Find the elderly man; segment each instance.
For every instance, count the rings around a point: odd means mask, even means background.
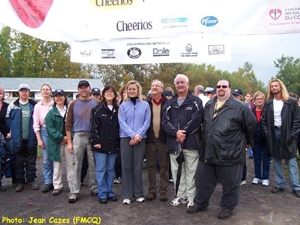
[[[243,165],[246,159],[245,150],[247,144],[249,144],[256,124],[256,120],[252,112],[245,104],[240,101],[235,100],[231,94],[231,86],[228,80],[222,79],[217,84],[217,95],[213,100],[208,102],[204,111],[203,134],[203,138],[196,175],[196,187],[197,193],[194,200],[194,206],[189,208],[186,212],[192,214],[201,211],[206,211],[209,204],[209,200],[216,186],[218,181],[222,184],[223,192],[221,202],[221,211],[218,216],[219,219],[225,219],[231,216],[232,212],[238,203],[240,191],[240,180],[242,175]]]
[[[298,131],[300,127],[300,110],[296,99],[289,96],[285,87],[281,80],[275,79],[269,83],[268,99],[264,104],[262,111],[262,127],[266,136],[268,153],[272,156],[273,159],[274,173],[276,181],[276,187],[271,192],[275,194],[283,192],[286,186],[282,161],[284,158],[288,167],[290,186],[295,196],[300,198],[300,190],[298,166],[296,157],[297,139]]]
[[[199,97],[202,101],[203,107],[204,108],[206,104],[210,99],[210,98],[204,95],[204,87],[201,85],[197,85],[196,87],[195,85],[194,91],[194,95]]]
[[[178,73],[174,81],[175,86],[178,94],[166,102],[163,111],[163,128],[167,134],[167,149],[170,154],[171,170],[175,185],[176,181],[178,169],[178,163],[175,159],[179,156],[181,148],[183,149],[184,161],[181,174],[179,189],[176,197],[170,204],[174,206],[188,203],[187,208],[194,206],[193,200],[196,193],[195,180],[195,174],[199,156],[198,151],[200,139],[200,126],[202,122],[203,114],[203,108],[201,99],[193,95],[188,90],[189,84],[189,80],[187,76]]]
[[[147,100],[150,107],[151,113],[151,119],[150,126],[147,132],[146,147],[145,156],[146,154],[147,165],[149,184],[148,193],[145,200],[151,201],[156,198],[156,193],[157,189],[156,184],[157,162],[157,156],[158,156],[160,168],[160,185],[159,189],[160,195],[160,201],[164,202],[168,200],[167,195],[167,188],[169,184],[169,159],[165,144],[166,140],[166,134],[162,128],[162,122],[161,124],[162,116],[162,110],[164,105],[167,100],[162,94],[164,85],[160,80],[153,80],[151,86],[151,91],[152,95]]]

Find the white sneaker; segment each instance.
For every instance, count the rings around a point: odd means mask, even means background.
[[[262,186],[269,186],[269,180],[268,179],[264,179],[263,181],[262,179]]]
[[[241,182],[241,186],[247,185],[246,184],[246,180],[244,180]]]
[[[175,206],[177,206],[181,204],[187,204],[188,203],[187,199],[177,198],[173,199],[170,203],[170,205]]]
[[[139,202],[140,203],[145,201],[144,197],[139,197],[141,198],[137,198],[136,201],[137,202]]]
[[[123,202],[123,204],[130,205],[131,203],[130,199],[124,199]]]
[[[194,206],[194,202],[193,201],[189,201],[187,205],[187,210],[189,207],[193,207]]]
[[[252,182],[252,184],[255,184],[256,185],[260,183],[262,181],[260,179],[256,178],[254,178]]]

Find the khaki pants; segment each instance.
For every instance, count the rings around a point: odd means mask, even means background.
[[[180,183],[179,188],[177,195],[179,198],[183,198],[188,200],[189,201],[193,202],[196,194],[195,177],[195,175],[199,159],[199,157],[198,150],[190,150],[184,149],[183,152],[185,161],[183,162],[182,167]],[[171,168],[172,175],[174,182],[174,188],[176,184],[176,183],[178,167],[178,163],[175,159],[179,156],[180,152],[176,153],[178,154],[170,154]]]

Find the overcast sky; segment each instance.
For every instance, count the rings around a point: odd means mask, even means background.
[[[300,58],[300,34],[283,34],[279,35],[261,35],[239,36],[232,37],[232,58],[231,62],[222,62],[210,63],[215,65],[217,69],[226,70],[230,72],[237,71],[238,67],[243,67],[244,63],[247,61],[252,64],[256,77],[267,85],[272,76],[275,77],[278,71],[278,70],[274,65],[274,60],[281,58],[282,55],[287,56],[292,56],[296,58]]]

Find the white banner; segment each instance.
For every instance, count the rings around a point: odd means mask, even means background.
[[[194,35],[177,38],[162,38],[140,39],[116,39],[104,41],[99,40],[82,42],[72,42],[71,61],[74,62],[79,62],[97,64],[135,64],[154,63],[189,62],[226,61],[231,61],[231,48],[228,36],[214,36],[206,37]]]

